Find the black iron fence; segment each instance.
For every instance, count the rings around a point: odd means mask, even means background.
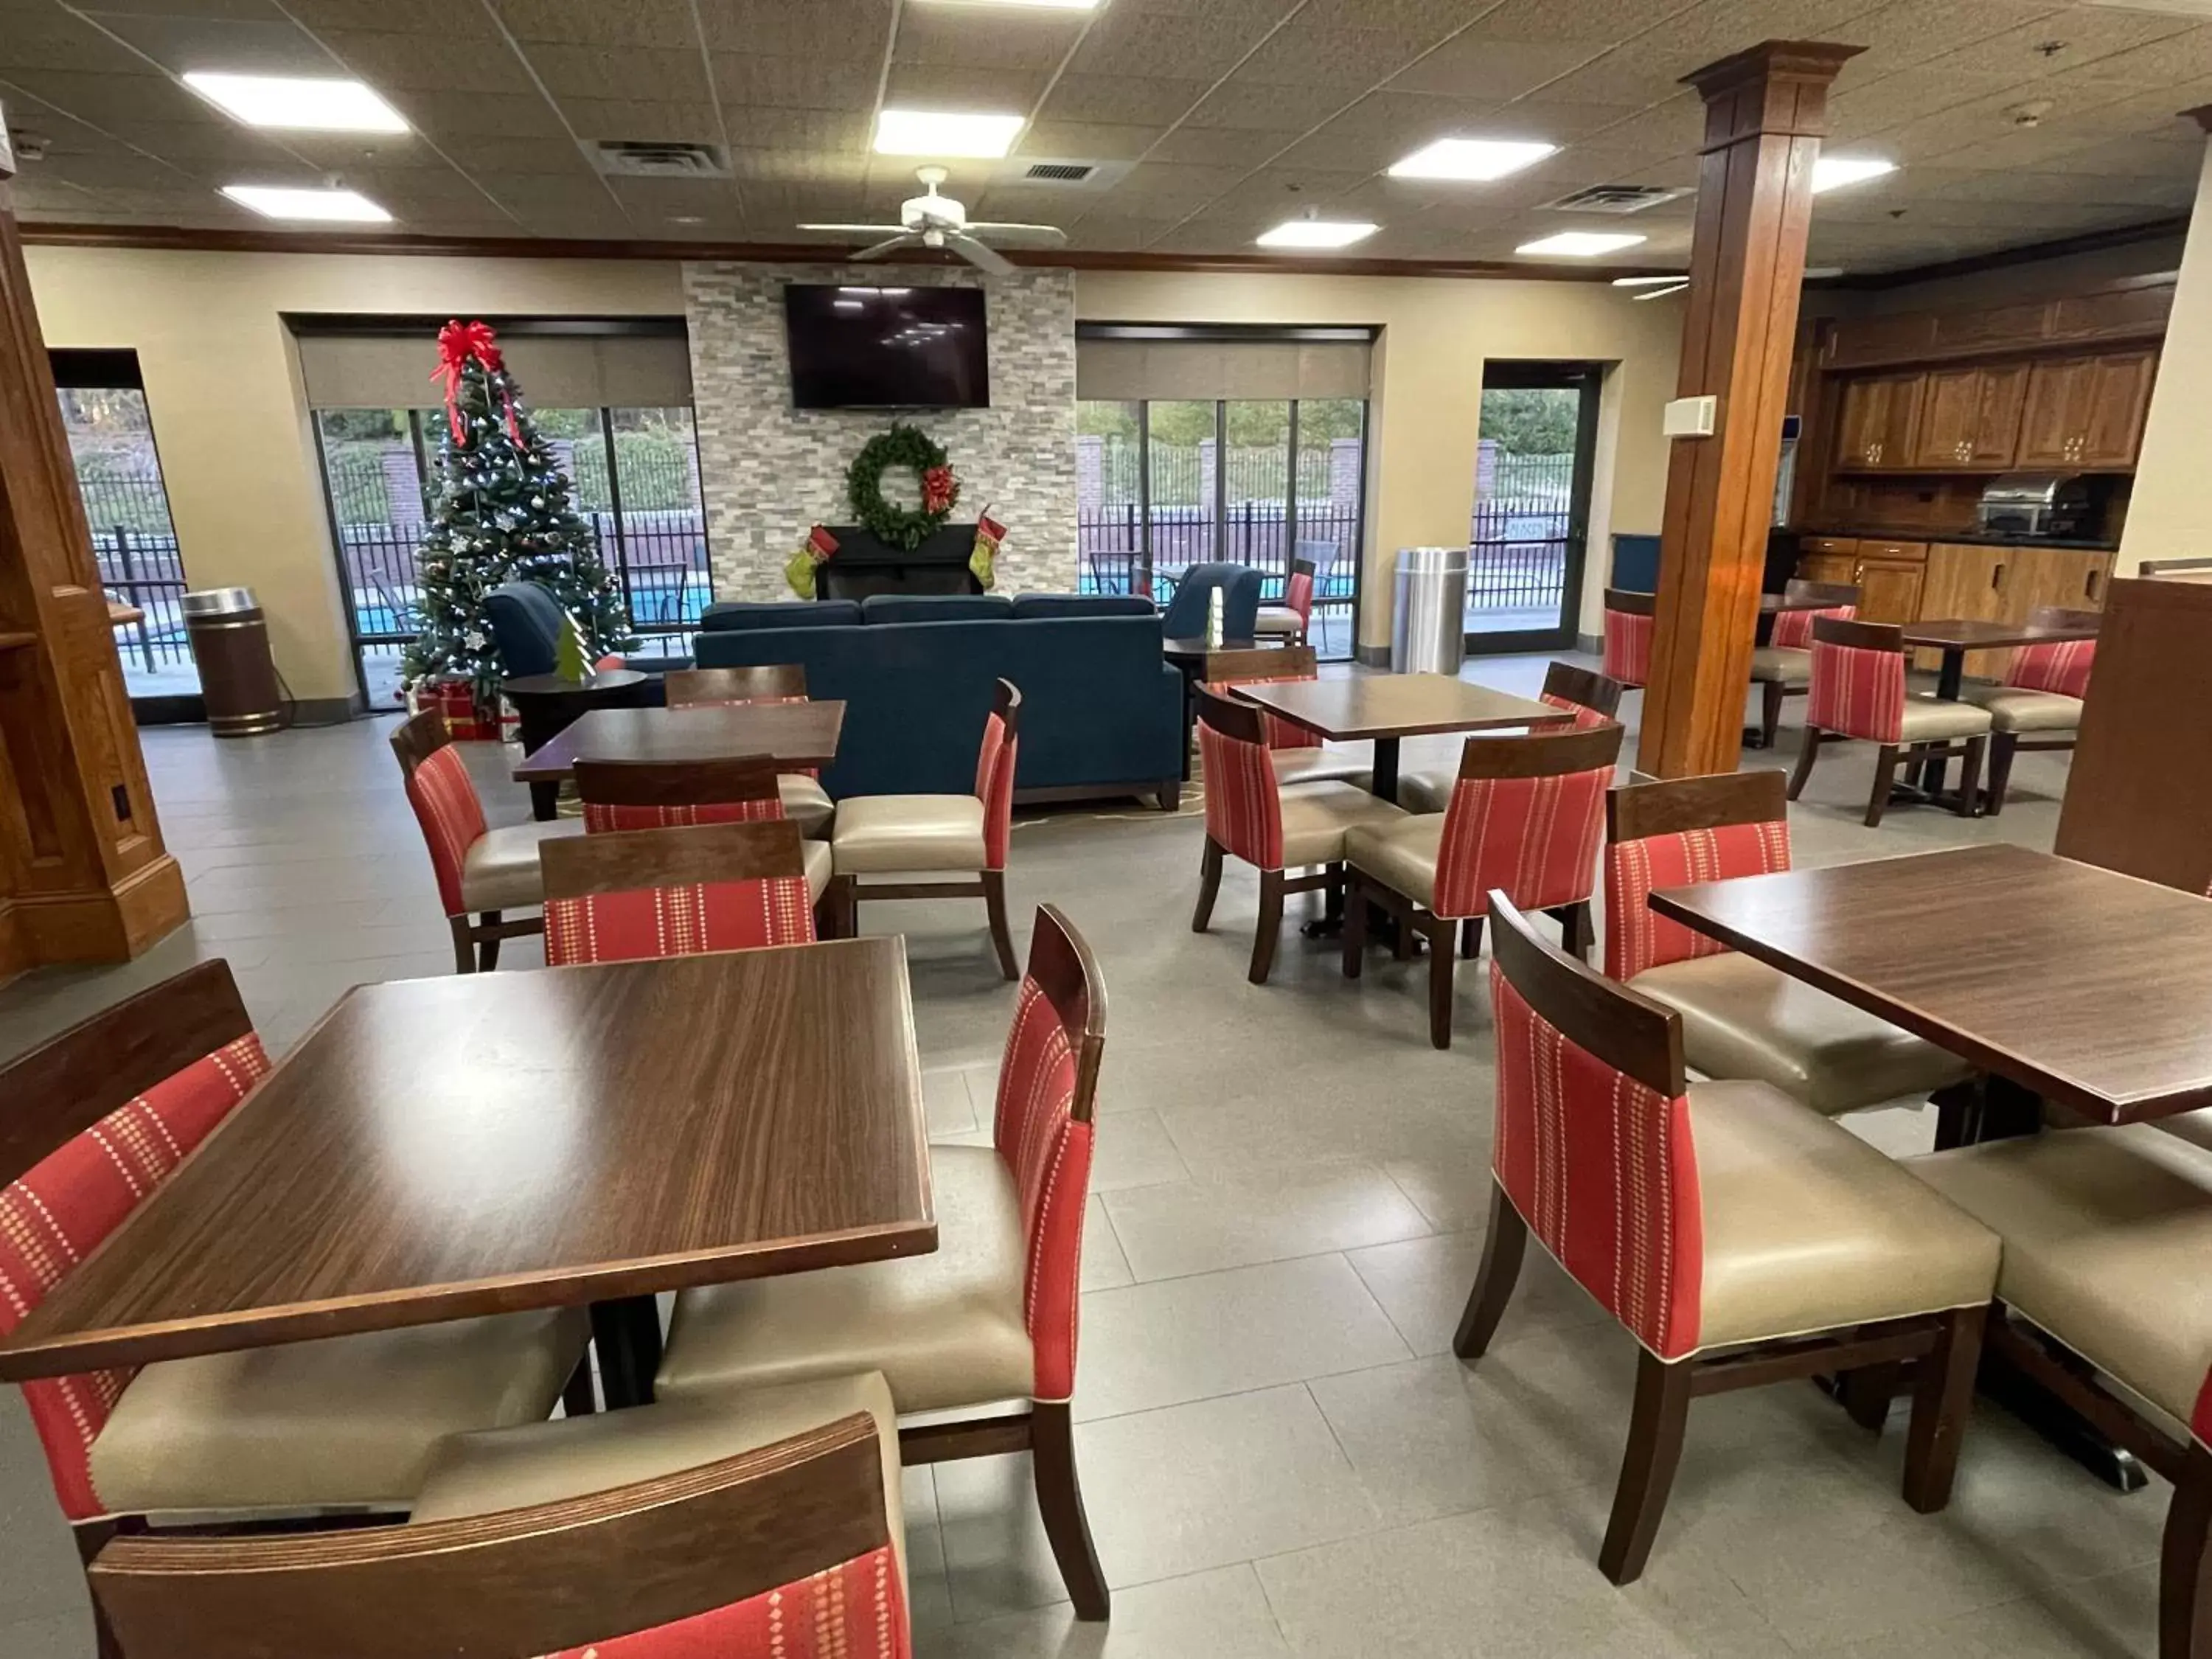
[[[1189,565],[1216,560],[1245,565],[1261,571],[1263,601],[1280,602],[1292,553],[1282,502],[1247,500],[1231,507],[1218,526],[1210,510],[1198,506],[1154,506],[1149,519],[1151,595],[1164,605]],[[1083,592],[1117,593],[1146,591],[1146,516],[1136,503],[1088,509],[1079,514],[1079,581]],[[1348,609],[1354,599],[1358,515],[1352,505],[1324,501],[1297,508],[1296,539],[1332,543],[1338,550],[1316,582],[1316,605]]]
[[[1570,544],[1575,457],[1571,455],[1522,455],[1492,453],[1483,457],[1478,474],[1478,499],[1471,524],[1468,608],[1471,612],[1556,611],[1563,602]]]
[[[102,588],[111,599],[143,613],[138,620],[118,628],[118,645],[127,660],[149,672],[191,661],[179,602],[186,585],[162,486],[158,477],[106,471],[90,465],[81,469],[79,482]]]

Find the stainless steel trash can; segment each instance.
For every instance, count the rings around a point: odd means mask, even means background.
[[[273,662],[265,619],[252,589],[228,586],[184,593],[180,605],[198,670],[210,730],[217,737],[240,737],[277,731],[283,725],[283,698]]]
[[[1465,613],[1468,574],[1468,550],[1466,547],[1430,546],[1402,549],[1398,555],[1395,582],[1391,661],[1391,671],[1401,673],[1429,672],[1457,675],[1465,659]]]

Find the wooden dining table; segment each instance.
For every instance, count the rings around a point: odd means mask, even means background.
[[[1232,689],[1237,696],[1334,741],[1373,740],[1372,793],[1386,801],[1397,800],[1401,740],[1409,736],[1524,727],[1571,721],[1571,714],[1542,702],[1442,674],[1358,673],[1315,680],[1241,684]]]
[[[609,1406],[649,1402],[661,1343],[654,1296],[682,1288],[934,1251],[938,1239],[903,940],[875,938],[650,961],[386,982],[350,990],[221,1128],[0,1343],[0,1379],[15,1381],[532,1309],[588,1305]]]
[[[514,780],[532,786],[534,816],[546,821],[555,817],[557,785],[572,776],[577,760],[683,763],[754,756],[767,756],[786,770],[827,767],[836,757],[846,705],[838,699],[820,699],[793,702],[766,702],[685,707],[595,708],[580,717],[531,752],[512,773]]]
[[[1945,701],[1957,701],[1963,689],[1965,656],[1970,651],[2096,639],[2100,630],[2095,623],[2069,627],[2027,624],[1953,617],[1904,623],[1901,636],[1905,646],[1936,649],[1942,653],[1936,695]]]

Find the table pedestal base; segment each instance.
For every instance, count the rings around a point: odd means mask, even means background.
[[[600,1390],[607,1409],[614,1410],[653,1404],[654,1380],[661,1357],[662,1339],[656,1297],[649,1295],[592,1304],[590,1311],[594,1346],[597,1352]]]

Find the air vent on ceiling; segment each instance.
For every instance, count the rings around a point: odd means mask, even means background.
[[[1599,185],[1581,190],[1543,205],[1547,210],[1620,215],[1632,214],[1691,193],[1688,189],[1644,185]]]
[[[1048,161],[1031,163],[1022,175],[1027,180],[1071,183],[1080,182],[1088,179],[1095,170],[1093,163]]]
[[[685,142],[641,141],[599,141],[586,147],[599,171],[609,175],[653,178],[698,179],[729,177],[728,161],[716,146]]]

